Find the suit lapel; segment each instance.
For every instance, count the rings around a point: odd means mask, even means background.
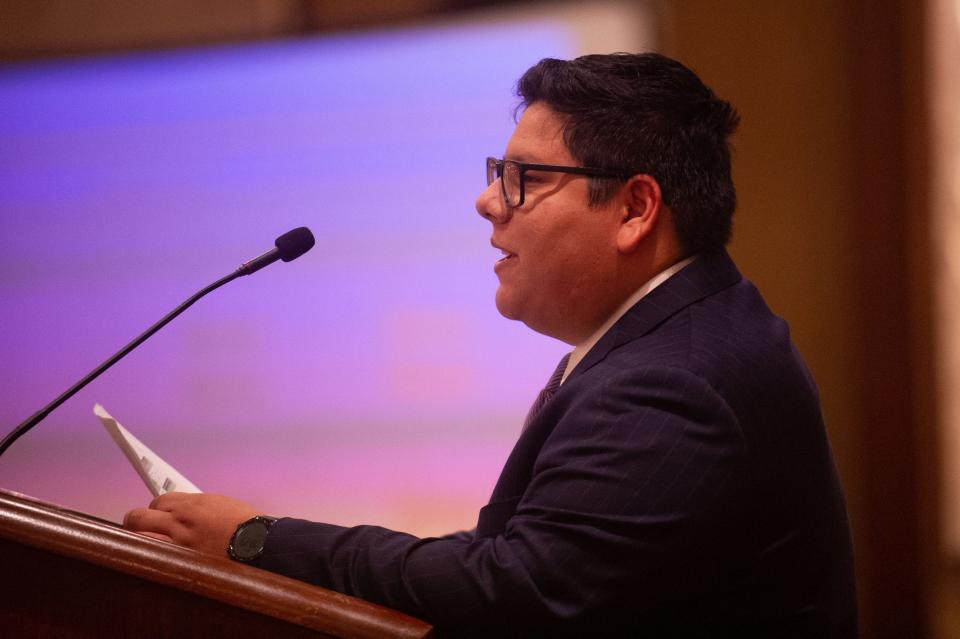
[[[692,304],[740,281],[742,277],[734,264],[725,251],[702,255],[647,295],[621,317],[597,343],[571,373],[568,380],[582,373],[603,360],[610,351],[647,333],[674,314]]]

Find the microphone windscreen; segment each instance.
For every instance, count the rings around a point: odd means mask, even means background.
[[[279,251],[280,259],[285,262],[291,261],[299,257],[309,250],[314,246],[315,242],[314,236],[308,228],[304,227],[299,227],[287,232],[276,239],[275,245]]]

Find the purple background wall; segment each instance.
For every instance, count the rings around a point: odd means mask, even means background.
[[[90,411],[95,401],[204,490],[242,497],[273,514],[301,516],[340,523],[376,523],[427,535],[472,526],[521,425],[523,414],[565,346],[499,317],[493,305],[495,252],[489,245],[490,227],[473,210],[473,199],[483,186],[483,157],[500,154],[512,128],[512,85],[524,69],[543,57],[576,54],[570,28],[558,23],[422,28],[291,42],[17,65],[0,68],[0,425],[7,432],[193,292],[268,248],[281,232],[305,224],[317,235],[317,247],[295,263],[279,264],[210,295],[50,416],[0,458],[0,486],[113,519],[151,497]]]

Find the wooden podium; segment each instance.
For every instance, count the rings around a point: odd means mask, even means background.
[[[0,635],[7,637],[230,637],[270,637],[415,638],[432,636],[431,626],[421,621],[370,603],[221,558],[203,554],[126,531],[117,524],[0,490]]]

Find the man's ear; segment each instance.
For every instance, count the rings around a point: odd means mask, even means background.
[[[662,194],[659,184],[653,177],[645,174],[639,174],[631,177],[623,187],[623,218],[617,236],[617,248],[621,253],[628,254],[636,250],[644,239],[657,227],[663,207]]]

